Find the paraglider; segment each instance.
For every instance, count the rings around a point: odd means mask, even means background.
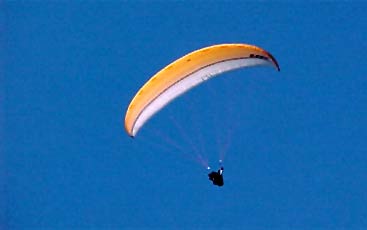
[[[125,118],[125,128],[127,132],[131,137],[135,137],[140,128],[156,113],[174,99],[196,86],[221,73],[241,68],[255,66],[272,66],[279,71],[280,69],[278,64],[274,57],[269,53],[261,48],[252,45],[242,44],[221,44],[211,46],[194,51],[178,59],[165,67],[149,79],[139,90],[132,100],[127,110]]]
[[[128,107],[125,117],[125,129],[129,136],[135,137],[137,133],[150,118],[174,99],[188,91],[194,87],[222,73],[241,68],[257,66],[270,66],[279,71],[280,69],[276,59],[269,53],[263,49],[256,46],[245,44],[220,44],[203,48],[192,52],[178,59],[165,67],[150,78],[139,90],[133,98]],[[220,186],[224,186],[223,173],[223,166],[217,172],[213,171],[207,175],[214,185]]]
[[[208,174],[209,180],[211,180],[213,183],[213,185],[222,186],[224,185],[223,175],[223,171],[224,169],[222,166],[217,172],[213,171],[212,172]]]

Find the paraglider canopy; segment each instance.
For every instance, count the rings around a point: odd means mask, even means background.
[[[255,66],[272,66],[279,71],[280,69],[278,64],[274,57],[266,51],[256,46],[244,44],[221,44],[200,49],[190,53],[176,60],[161,70],[148,80],[139,90],[132,100],[127,110],[125,118],[125,128],[128,134],[133,138],[139,130],[146,122],[150,118],[157,112],[174,99],[192,88],[223,72],[229,71],[240,68]]]

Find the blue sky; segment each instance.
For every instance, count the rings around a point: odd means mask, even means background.
[[[187,2],[142,1],[72,2],[34,2],[14,1],[2,3],[3,50],[4,84],[1,100],[3,114],[1,170],[4,188],[0,190],[0,226],[5,229],[47,228],[52,229],[78,228],[97,229],[175,228],[184,229],[212,228],[253,229],[326,229],[361,229],[367,227],[367,108],[367,62],[365,57],[367,34],[366,3],[322,3],[304,4],[215,1]],[[258,45],[272,53],[280,63],[281,73],[269,68],[244,69],[224,74],[194,89],[169,105],[146,124],[135,139],[130,139],[123,129],[123,120],[127,106],[135,93],[155,72],[177,58],[196,49],[219,43],[245,43]],[[220,153],[225,153],[224,188],[213,187],[207,179],[208,171],[194,160],[200,154],[215,170]]]

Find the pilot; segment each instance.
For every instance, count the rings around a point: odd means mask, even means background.
[[[216,172],[214,171],[208,174],[209,178],[213,183],[213,184],[218,186],[222,186],[224,185],[223,176],[223,172],[224,168],[222,167]]]

